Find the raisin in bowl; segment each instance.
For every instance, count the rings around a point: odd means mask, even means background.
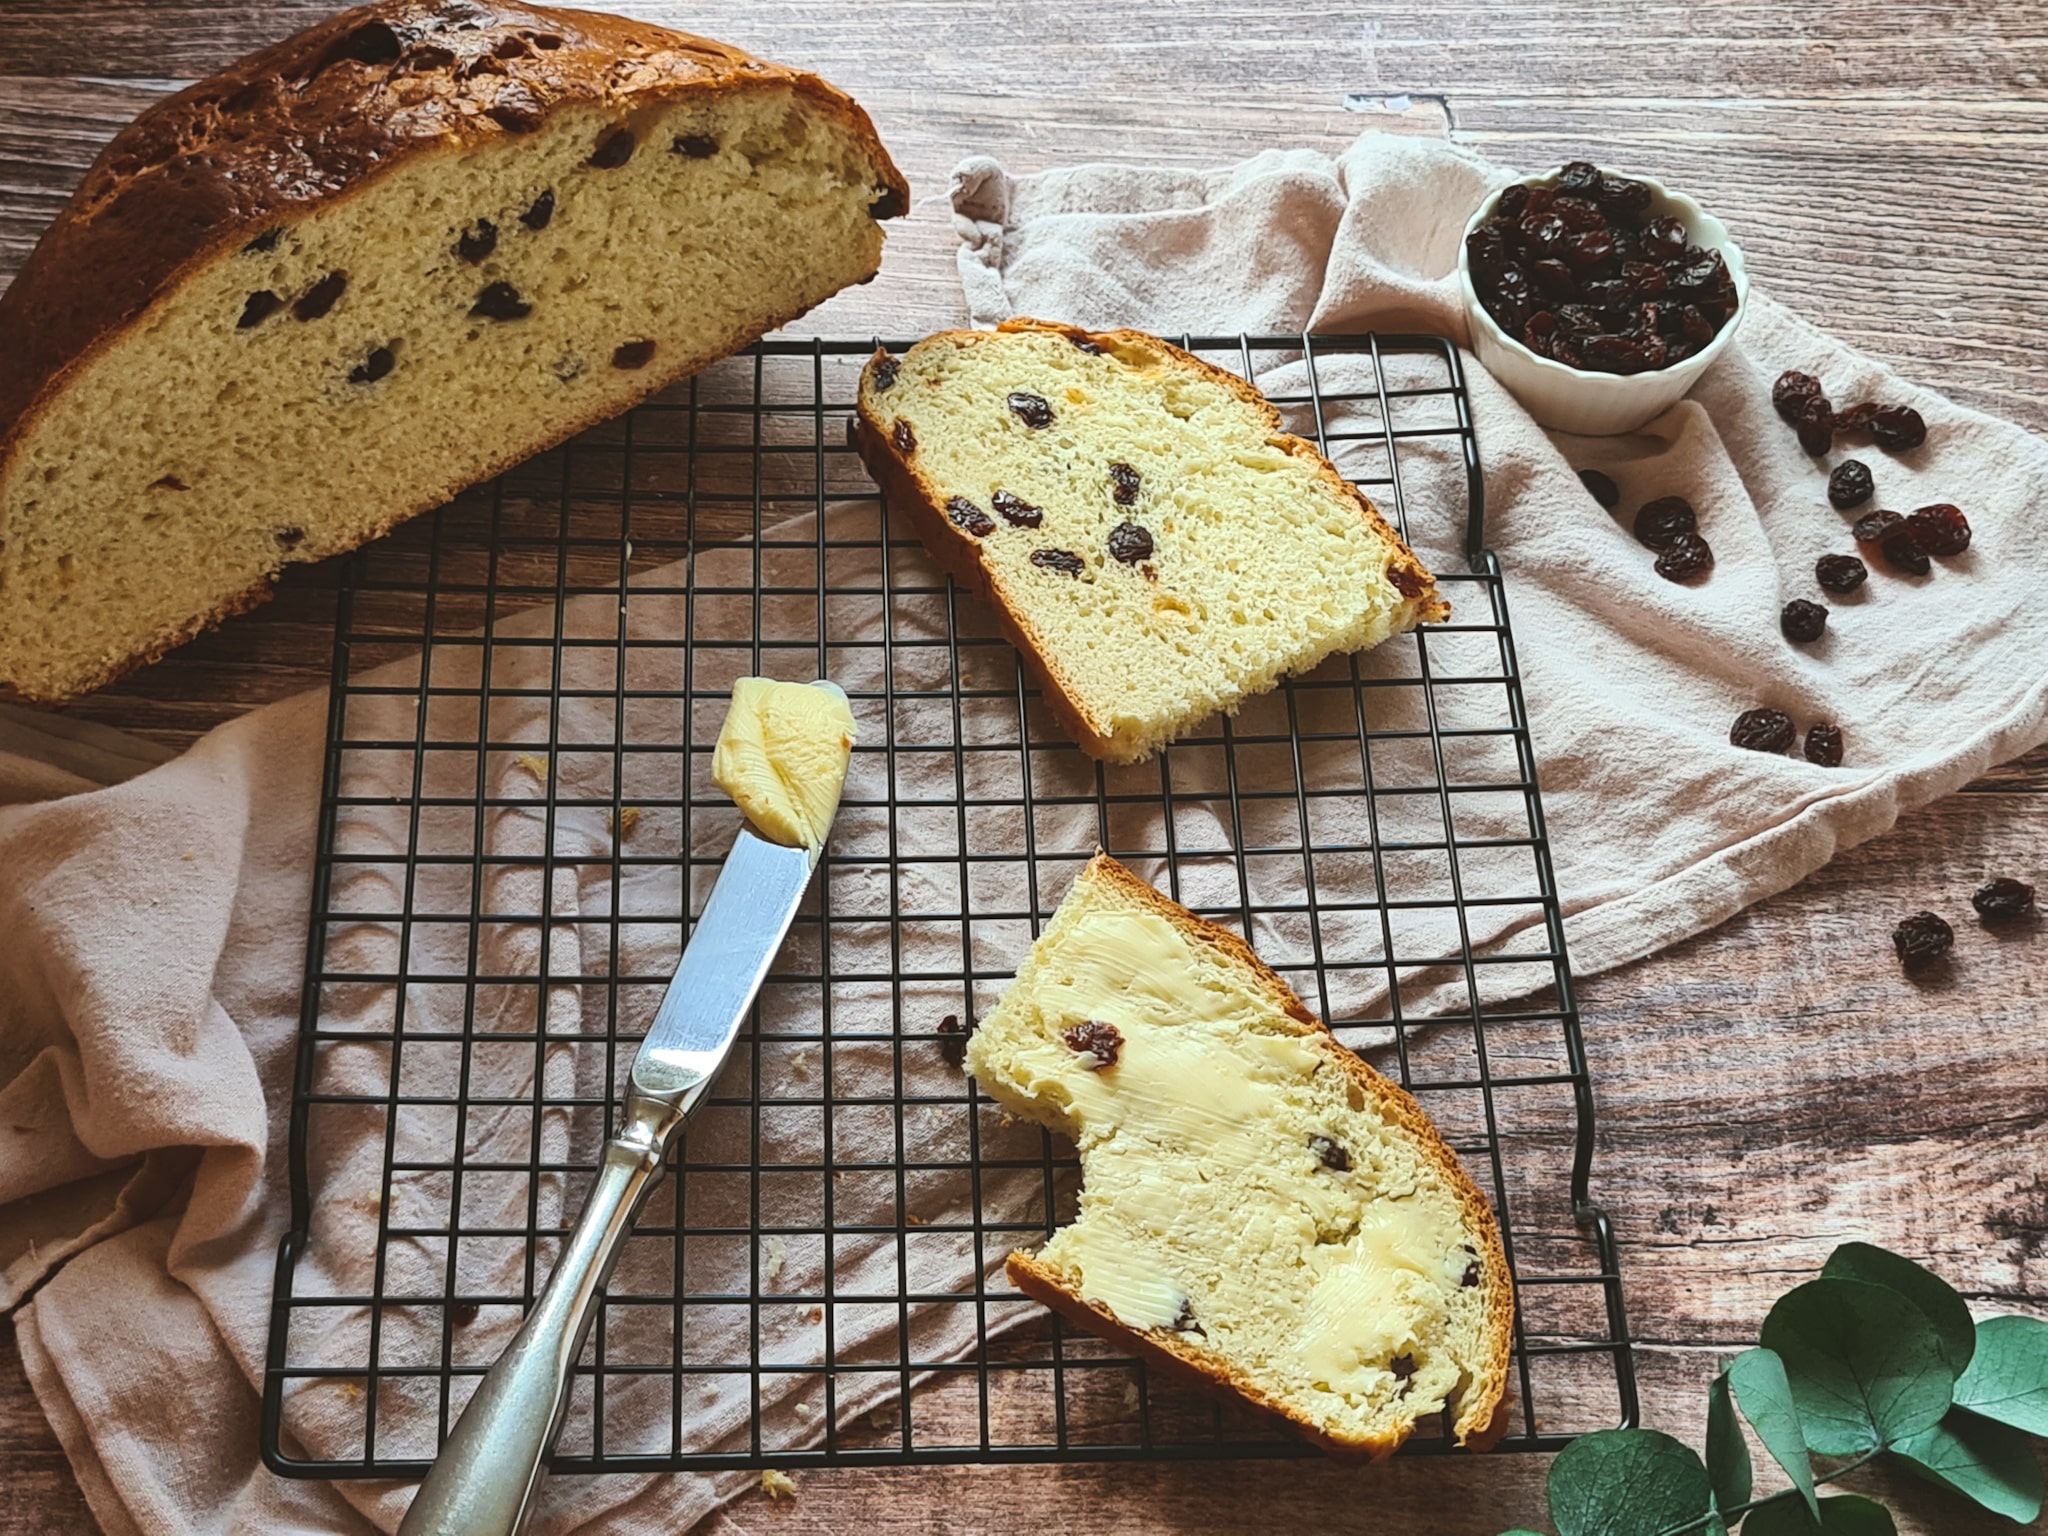
[[[1617,177],[1580,163],[1497,190],[1468,221],[1459,254],[1459,279],[1476,357],[1543,426],[1586,435],[1613,435],[1636,430],[1679,401],[1726,350],[1747,308],[1748,283],[1742,255],[1721,222],[1692,200],[1647,177]],[[1489,246],[1485,231],[1503,212],[1503,203],[1542,203],[1535,233],[1559,247],[1540,273],[1532,271],[1539,241],[1524,241],[1519,248],[1481,248],[1475,256],[1492,271],[1474,273],[1475,245]],[[1511,302],[1502,303],[1501,263],[1522,275],[1508,279]],[[1475,279],[1484,281],[1500,318],[1483,301]],[[1562,206],[1563,220],[1541,219]],[[1514,334],[1501,319],[1522,322]]]

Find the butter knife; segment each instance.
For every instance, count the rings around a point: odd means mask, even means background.
[[[568,1402],[573,1368],[595,1316],[599,1297],[644,1199],[659,1178],[668,1146],[709,1094],[810,883],[816,856],[801,849],[778,846],[744,829],[724,865],[632,1066],[619,1131],[605,1146],[589,1197],[546,1286],[506,1351],[489,1370],[458,1420],[399,1528],[399,1536],[512,1536],[524,1528]]]

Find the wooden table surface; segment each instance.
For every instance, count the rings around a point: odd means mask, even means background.
[[[1728,220],[1760,282],[1829,329],[1971,405],[2048,428],[2048,386],[2039,339],[2048,257],[2048,0],[1970,4],[1755,0],[1448,0],[1307,7],[1284,0],[1164,0],[1160,3],[764,0],[617,0],[614,8],[704,32],[826,75],[865,102],[916,191],[913,217],[893,227],[884,275],[803,321],[805,334],[918,333],[963,319],[945,193],[949,168],[966,153],[991,152],[1019,171],[1091,159],[1216,166],[1272,145],[1339,148],[1365,127],[1441,128],[1496,159],[1535,167],[1585,155],[1689,188]],[[1771,1299],[1814,1271],[1835,1242],[1862,1237],[1926,1259],[1986,1310],[2048,1310],[2048,930],[1990,940],[1970,921],[1949,974],[1915,987],[1890,964],[1883,939],[1896,915],[1928,905],[1966,918],[1968,891],[1993,872],[2048,882],[2048,749],[1943,800],[1719,929],[1581,988],[1601,1128],[1594,1185],[1616,1221],[1648,1423],[1699,1443],[1704,1385],[1720,1356],[1750,1342]],[[1200,1533],[1248,1530],[1486,1533],[1541,1520],[1542,1458],[1507,1457],[1356,1468],[1319,1463],[803,1473],[794,1504],[742,1499],[705,1529]],[[283,0],[0,0],[0,272],[12,273],[106,138],[157,95],[318,17],[327,5]],[[317,567],[288,579],[277,601],[70,711],[176,744],[253,706],[325,680],[330,579]],[[9,1347],[0,1361],[0,1528],[58,1535],[94,1525]],[[1876,1479],[1911,1532],[2013,1530],[1894,1476]]]

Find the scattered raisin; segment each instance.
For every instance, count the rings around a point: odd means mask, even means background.
[[[985,537],[995,531],[996,525],[993,519],[967,498],[956,496],[949,499],[946,505],[948,518],[953,524],[976,537]]]
[[[1745,749],[1781,755],[1790,748],[1797,736],[1792,720],[1782,711],[1765,707],[1748,710],[1738,716],[1730,732],[1731,744]]]
[[[1890,453],[1907,452],[1922,445],[1926,437],[1926,425],[1919,412],[1909,406],[1891,406],[1878,409],[1872,420],[1872,430],[1878,447]]]
[[[476,1322],[480,1311],[479,1304],[475,1302],[455,1302],[449,1308],[450,1319],[456,1327],[466,1327]]]
[[[1916,510],[1905,520],[1920,548],[1931,555],[1947,557],[1962,553],[1969,547],[1971,539],[1970,525],[1961,510],[1952,504],[1933,504]]]
[[[938,1046],[941,1057],[953,1068],[958,1069],[964,1067],[966,1050],[966,1033],[958,1016],[954,1014],[948,1014],[942,1018],[938,1026],[939,1041]]]
[[[906,418],[899,418],[892,429],[891,440],[893,445],[899,453],[908,456],[916,451],[916,438],[910,421]]]
[[[552,188],[540,193],[526,211],[519,215],[520,222],[531,230],[538,231],[546,228],[552,220],[556,204]]]
[[[1781,630],[1787,639],[1799,643],[1809,643],[1819,639],[1825,630],[1829,611],[1824,605],[1804,599],[1795,599],[1785,605],[1781,613]]]
[[[281,308],[284,301],[276,294],[268,290],[259,290],[248,295],[243,312],[237,323],[239,329],[253,328]]]
[[[1064,1030],[1062,1038],[1069,1048],[1078,1054],[1091,1055],[1096,1059],[1088,1070],[1099,1071],[1115,1065],[1124,1042],[1120,1031],[1112,1024],[1090,1020]]]
[[[1868,513],[1852,526],[1852,535],[1859,544],[1879,544],[1906,520],[1897,512],[1879,509]]]
[[[1796,423],[1809,400],[1823,396],[1822,385],[1816,377],[1794,370],[1787,370],[1776,381],[1772,394],[1773,405],[1779,415],[1789,423]]]
[[[1658,575],[1675,582],[1687,582],[1711,569],[1714,559],[1711,548],[1703,538],[1694,533],[1679,534],[1653,564]]]
[[[257,235],[246,243],[243,248],[244,253],[269,253],[275,251],[281,239],[282,227],[276,227]]]
[[[500,88],[493,104],[484,111],[485,116],[510,133],[524,133],[538,131],[545,119],[545,107],[541,100],[523,83],[513,82]]]
[[[498,281],[490,284],[480,291],[468,314],[472,317],[482,317],[500,321],[520,320],[530,314],[533,306],[522,300],[516,288],[510,282]]]
[[[611,358],[613,368],[625,371],[635,371],[647,365],[655,354],[657,347],[656,341],[649,339],[640,339],[621,344],[614,351]]]
[[[1117,505],[1126,506],[1134,504],[1140,494],[1141,480],[1139,472],[1128,463],[1116,462],[1109,466],[1113,500]]]
[[[1173,1331],[1184,1332],[1191,1332],[1207,1335],[1195,1317],[1190,1299],[1183,1297],[1179,1311],[1172,1325]]]
[[[1864,584],[1869,572],[1861,559],[1852,555],[1825,555],[1816,562],[1816,581],[1826,590],[1839,594],[1844,594],[1855,590]]]
[[[1838,510],[1846,511],[1866,503],[1874,494],[1874,481],[1869,468],[1859,460],[1848,459],[1836,466],[1830,475],[1827,488],[1828,500]]]
[[[992,504],[995,511],[1014,527],[1037,528],[1043,521],[1042,509],[1005,490],[999,489],[993,493]]]
[[[1068,338],[1075,347],[1085,353],[1098,356],[1103,354],[1103,348],[1088,336],[1079,334],[1071,334]]]
[[[1007,398],[1008,407],[1028,428],[1041,429],[1052,424],[1055,417],[1051,407],[1043,397],[1032,393],[1019,391],[1010,393]]]
[[[1468,1263],[1463,1272],[1460,1281],[1461,1288],[1470,1288],[1477,1285],[1482,1273],[1482,1267],[1476,1256]]]
[[[1154,540],[1148,530],[1141,525],[1126,521],[1119,524],[1109,533],[1108,550],[1114,558],[1128,566],[1151,558],[1154,552]]]
[[[591,167],[599,169],[613,169],[624,165],[631,157],[636,147],[636,137],[629,127],[619,127],[601,140],[591,155],[588,162]]]
[[[1635,517],[1633,531],[1637,540],[1650,549],[1670,550],[1680,536],[1697,533],[1697,521],[1694,509],[1686,499],[1678,496],[1659,497],[1644,504]]]
[[[191,488],[178,476],[174,474],[166,474],[151,482],[148,489],[184,492]]]
[[[873,389],[877,393],[885,393],[894,387],[900,374],[900,360],[884,352],[876,358],[872,366]]]
[[[1972,897],[1972,905],[1985,923],[2011,922],[2026,917],[2035,910],[2035,887],[2016,879],[2000,877],[1992,880],[1979,887]]]
[[[1879,548],[1889,566],[1901,573],[1914,576],[1925,576],[1931,572],[1931,564],[1928,554],[1918,541],[1911,520],[1907,520],[1880,541]]]
[[[1321,1135],[1313,1135],[1309,1141],[1309,1148],[1324,1167],[1336,1171],[1349,1171],[1353,1165],[1347,1150],[1334,1139]]]
[[[273,538],[280,547],[288,549],[295,547],[305,539],[305,529],[296,525],[285,525],[273,530]]]
[[[701,134],[687,134],[676,137],[673,146],[673,152],[695,160],[708,159],[717,153],[718,147],[716,140],[710,136]]]
[[[346,287],[346,272],[336,271],[325,275],[293,304],[293,314],[299,321],[310,321],[328,314]]]
[[[1604,473],[1596,470],[1579,470],[1578,475],[1582,483],[1598,504],[1605,509],[1612,510],[1618,503],[1620,494],[1616,483]]]
[[[1404,1353],[1391,1358],[1388,1368],[1397,1381],[1405,1382],[1414,1376],[1418,1368],[1412,1354]]]
[[[1865,401],[1836,413],[1836,429],[1839,436],[1862,440],[1871,436],[1874,419],[1880,408],[1876,403]]]
[[[1812,456],[1819,457],[1826,455],[1833,447],[1835,426],[1833,409],[1825,396],[1814,396],[1805,402],[1794,424],[1801,447]]]
[[[365,361],[352,369],[348,375],[348,381],[353,384],[364,384],[378,381],[390,374],[395,366],[395,355],[390,348],[380,346],[371,351]]]
[[[1844,750],[1843,733],[1838,726],[1827,723],[1817,723],[1809,728],[1804,741],[1804,754],[1807,760],[1817,765],[1829,767],[1839,766],[1843,760]]]
[[[479,265],[494,252],[499,234],[492,220],[480,218],[472,229],[466,229],[460,234],[456,248],[457,255],[465,262],[472,265]]]
[[[1945,920],[1930,912],[1923,911],[1906,917],[1894,928],[1893,943],[1898,957],[1908,971],[1922,969],[1940,960],[1950,952],[1954,939],[1953,929]]]

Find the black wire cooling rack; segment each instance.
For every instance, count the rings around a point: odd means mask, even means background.
[[[1499,562],[1484,546],[1481,469],[1457,350],[1437,337],[1183,337],[1198,354],[1262,382],[1295,429],[1313,437],[1435,563],[1452,620],[1319,668],[1136,768],[1097,766],[1065,742],[986,612],[952,588],[886,506],[845,441],[857,374],[873,343],[767,342],[349,557],[341,588],[290,1149],[293,1218],[279,1250],[261,1431],[266,1463],[290,1477],[418,1476],[546,1277],[610,1131],[620,1080],[738,823],[707,767],[734,676],[837,677],[852,695],[862,734],[830,855],[718,1091],[630,1239],[581,1363],[556,1473],[844,1464],[1298,1455],[1308,1447],[1045,1313],[1006,1284],[1000,1261],[1073,1213],[1072,1147],[1003,1116],[959,1071],[962,1041],[1097,844],[1254,945],[1358,1050],[1420,1097],[1499,1212],[1519,1291],[1508,1449],[1554,1449],[1579,1432],[1636,1421],[1637,1396],[1610,1226],[1588,1196],[1592,1104]],[[1450,1448],[1432,1421],[1406,1450]]]

